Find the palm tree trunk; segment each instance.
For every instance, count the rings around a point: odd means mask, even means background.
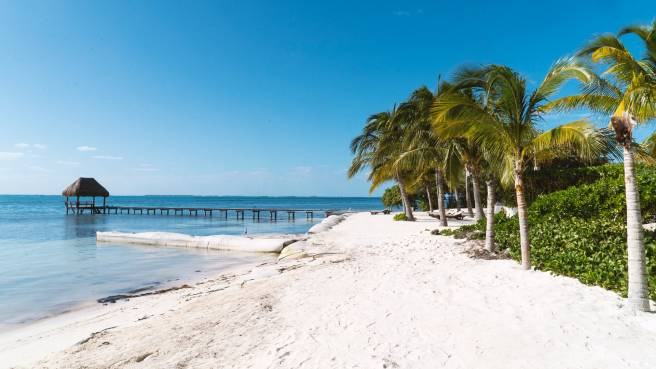
[[[495,197],[495,184],[494,180],[489,180],[486,182],[487,188],[487,210],[485,249],[490,252],[495,252],[494,237],[494,207],[496,202]]]
[[[483,207],[482,207],[480,191],[480,187],[478,175],[472,172],[471,178],[472,176],[473,190],[474,197],[475,215],[474,217],[476,221],[478,221],[484,218]]]
[[[433,207],[431,197],[430,192],[427,186],[426,189],[425,187],[428,202],[429,208],[429,212],[431,212],[433,211]]]
[[[646,258],[643,237],[640,197],[635,177],[635,167],[632,147],[625,147],[623,151],[624,163],[624,172],[625,188],[627,211],[627,241],[628,263],[628,303],[631,308],[640,311],[649,311],[648,288],[646,265]]]
[[[398,182],[399,186],[399,188],[402,200],[404,204],[404,212],[408,221],[414,221],[415,219],[413,215],[413,213],[411,203],[407,194],[404,187],[403,183],[399,180]]]
[[[469,182],[470,175],[469,171],[466,171],[465,184],[465,188],[466,202],[468,214],[469,217],[474,217],[472,206],[470,191],[470,187]]]
[[[407,208],[406,200],[405,195],[404,197],[401,189],[402,185],[398,179],[397,181],[397,185],[399,188],[400,195],[402,204],[402,209],[404,214],[408,213],[407,212],[406,208]]]
[[[443,178],[442,174],[440,170],[435,170],[435,175],[437,188],[438,198],[438,206],[440,221],[441,226],[448,226],[446,216],[443,191]]]
[[[528,270],[531,268],[530,244],[529,235],[528,220],[527,205],[525,199],[523,184],[523,174],[522,165],[518,160],[515,164],[514,177],[519,225],[521,256],[521,265],[523,269]]]
[[[460,204],[459,201],[459,194],[456,186],[454,189],[454,196],[456,204],[456,208],[459,213],[461,210]]]
[[[401,206],[403,209],[403,214],[407,214],[408,211],[406,209],[408,208],[408,204],[406,202],[406,198],[403,194],[405,191],[405,187],[402,191],[401,188],[402,186],[401,181],[397,180],[396,182],[399,187],[399,194],[401,197]]]

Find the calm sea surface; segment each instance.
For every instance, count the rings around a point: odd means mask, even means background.
[[[296,221],[288,222],[286,213],[279,213],[277,222],[271,222],[264,212],[260,222],[253,222],[247,213],[244,220],[237,220],[232,213],[226,221],[224,217],[140,215],[66,215],[61,196],[8,196],[0,195],[0,331],[68,310],[101,297],[128,292],[135,289],[170,284],[178,280],[202,278],[226,268],[242,264],[270,260],[271,256],[244,253],[110,244],[96,244],[95,231],[164,231],[198,235],[227,234],[242,234],[247,230],[249,234],[304,233],[324,215],[319,213],[312,221],[305,220],[305,214],[298,213]],[[379,198],[268,197],[130,196],[111,196],[108,204],[129,206],[283,208],[339,209],[366,210],[383,208]]]

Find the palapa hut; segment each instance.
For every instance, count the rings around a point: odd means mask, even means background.
[[[63,190],[62,195],[66,197],[65,206],[66,204],[67,213],[71,210],[77,214],[83,213],[84,209],[89,209],[92,214],[104,213],[106,209],[106,200],[110,194],[104,187],[93,178],[85,178],[81,177]],[[96,197],[103,197],[103,203],[102,207],[96,207],[95,200]],[[80,199],[84,197],[91,198],[93,199],[91,201],[81,202]],[[68,199],[75,196],[76,200],[74,203]]]

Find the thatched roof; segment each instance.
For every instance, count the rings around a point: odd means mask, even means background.
[[[83,178],[81,177],[63,190],[62,195],[65,196],[74,197],[78,196],[85,197],[108,197],[109,193],[104,187],[93,178]]]

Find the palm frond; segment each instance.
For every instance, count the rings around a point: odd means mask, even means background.
[[[642,162],[652,165],[656,164],[656,132],[654,132],[644,140],[637,146],[636,153],[636,157]]]
[[[599,95],[592,95],[581,94],[577,95],[574,95],[562,97],[551,101],[541,107],[541,111],[545,112],[554,111],[567,111],[583,109],[588,109],[596,113],[608,115],[612,114],[615,110],[618,104],[618,99],[609,96]]]
[[[579,58],[570,57],[558,60],[550,69],[540,85],[531,96],[530,101],[531,109],[537,109],[540,103],[547,100],[561,88],[564,83],[570,80],[577,80],[585,86],[595,81],[595,76],[590,66],[586,64]]]
[[[605,152],[609,146],[606,136],[586,120],[578,120],[554,128],[544,132],[533,139],[532,143],[524,149],[523,155],[528,158],[533,158],[537,161],[546,161],[557,150],[569,150],[583,160],[593,161]]]

